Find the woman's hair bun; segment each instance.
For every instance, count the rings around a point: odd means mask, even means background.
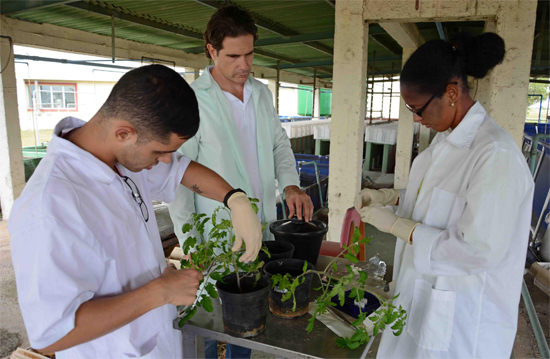
[[[505,50],[505,44],[503,39],[498,35],[494,33],[484,33],[478,36],[473,37],[467,33],[457,33],[449,40],[452,43],[456,53],[462,63],[464,69],[467,74],[476,78],[481,78],[485,77],[488,71],[500,63],[504,60]]]

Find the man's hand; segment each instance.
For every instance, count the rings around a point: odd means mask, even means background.
[[[200,282],[203,278],[202,274],[196,270],[188,269],[177,270],[173,265],[169,265],[164,270],[158,280],[165,303],[176,305],[192,305],[196,299],[196,295]]]
[[[383,232],[390,233],[406,241],[407,243],[412,244],[412,234],[415,228],[420,223],[397,216],[389,209],[378,203],[374,203],[367,207],[363,207],[360,211],[361,217],[363,222],[368,223],[374,226],[379,230]]]
[[[358,212],[364,207],[368,206],[374,203],[379,203],[383,205],[397,205],[399,198],[399,192],[394,189],[382,189],[378,190],[372,189],[363,189],[357,196],[355,202],[355,207]]]
[[[252,207],[250,202],[246,194],[241,192],[236,192],[227,200],[227,204],[232,212],[232,221],[235,234],[235,243],[232,249],[234,252],[240,250],[243,240],[246,244],[246,250],[239,260],[241,262],[249,262],[255,260],[261,248],[263,235],[262,232],[262,227],[257,215]]]
[[[298,219],[302,220],[302,212],[305,221],[308,222],[312,220],[313,213],[314,211],[314,207],[310,197],[297,186],[292,185],[285,188],[285,196],[286,200],[289,210],[288,218],[292,218],[296,213]]]

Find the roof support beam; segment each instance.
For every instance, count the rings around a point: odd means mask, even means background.
[[[76,0],[17,0],[7,1],[3,0],[5,1],[0,2],[0,14],[5,15],[12,15],[21,13],[33,10],[41,9],[57,5],[63,4],[67,4]]]
[[[483,21],[495,19],[495,15],[499,9],[508,0],[477,0],[461,1],[451,0],[409,1],[368,0],[364,0],[364,7],[363,12],[365,20],[369,22],[379,23],[387,21],[408,23],[442,21]],[[420,4],[417,10],[415,6],[415,3]]]
[[[175,24],[163,23],[147,19],[143,17],[112,9],[89,3],[80,0],[79,2],[66,4],[69,6],[101,15],[112,16],[119,19],[155,29],[171,33],[198,40],[203,40],[202,32],[198,30],[186,28]]]
[[[111,37],[49,24],[38,24],[2,16],[0,20],[0,33],[12,37],[14,44],[18,45],[29,46],[103,57],[107,59],[111,59]],[[188,54],[183,51],[156,45],[146,44],[128,40],[117,38],[116,45],[117,58],[124,59],[139,59],[144,56],[173,62],[180,67],[205,68],[210,62],[205,56]],[[281,81],[299,84],[301,80],[307,81],[312,77],[281,70]],[[262,66],[253,65],[252,70],[256,75],[262,74],[266,77],[276,77],[276,70]]]
[[[299,35],[297,31],[290,29],[283,25],[270,19],[258,14],[249,11],[254,18],[255,22],[257,26],[272,32],[282,35],[286,36]],[[314,41],[309,42],[301,42],[305,45],[330,55],[333,55],[333,49],[321,43]],[[197,2],[215,9],[218,9],[223,6],[227,4],[234,4],[230,1],[208,0],[194,0]],[[242,6],[239,7],[243,8]]]
[[[379,24],[388,34],[394,38],[399,45],[403,48],[417,48],[424,43],[424,39],[420,33],[416,25],[411,23],[384,22]]]
[[[177,24],[163,23],[152,20],[133,14],[104,7],[82,1],[74,3],[68,4],[66,5],[83,10],[92,12],[96,14],[113,17],[126,21],[162,31],[198,40],[203,40],[202,32],[196,29],[175,25]],[[256,49],[255,53],[262,56],[292,63],[299,62],[299,60],[297,59],[277,54],[266,50]]]
[[[260,39],[254,42],[254,46],[257,47],[271,46],[285,44],[298,43],[306,41],[333,39],[334,37],[334,31],[330,31],[326,32],[305,34],[289,36],[279,37],[264,39]],[[188,53],[202,53],[205,49],[202,47],[195,47],[186,49],[184,50]]]
[[[305,67],[331,66],[334,64],[333,60],[329,60],[308,62],[301,63],[280,65],[280,69],[298,68]],[[401,57],[382,57],[376,59],[376,62],[393,61],[401,61]],[[368,58],[369,62],[373,61],[373,58]],[[276,68],[276,66],[269,66],[272,68]]]

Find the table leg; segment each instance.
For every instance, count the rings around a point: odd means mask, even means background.
[[[197,352],[196,343],[196,337],[194,334],[183,331],[182,333],[183,345],[183,357],[186,358],[197,358],[199,357]],[[204,357],[204,339],[202,340],[203,347],[202,352],[203,350],[203,356],[201,357]]]
[[[195,344],[196,358],[205,358],[205,338],[201,336],[196,336],[195,339]]]
[[[363,169],[365,171],[370,171],[371,167],[372,146],[372,144],[371,142],[367,142],[366,145],[365,155],[365,159]]]
[[[320,139],[316,139],[315,142],[315,155],[320,155],[321,153],[321,146],[322,140]]]
[[[391,145],[387,144],[384,144],[383,153],[382,171],[380,172],[384,173],[388,173],[389,161],[389,157],[391,150]]]

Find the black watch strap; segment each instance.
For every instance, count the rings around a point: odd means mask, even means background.
[[[243,190],[239,188],[238,188],[230,191],[226,194],[224,198],[223,203],[225,206],[225,207],[229,208],[227,202],[229,199],[234,193],[241,192],[245,194],[247,193]]]

